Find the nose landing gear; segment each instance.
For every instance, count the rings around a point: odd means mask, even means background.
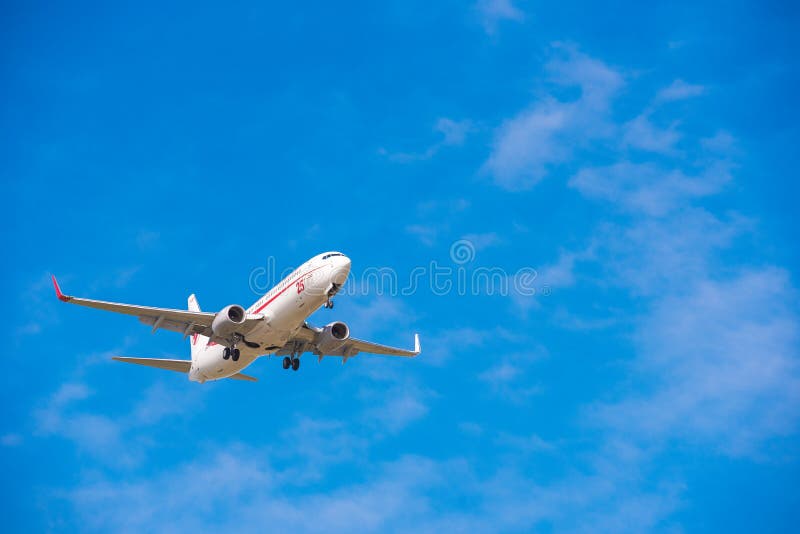
[[[324,305],[325,308],[332,309],[334,305],[333,301],[333,297],[341,288],[341,284],[332,283],[331,286],[327,292],[327,299]]]

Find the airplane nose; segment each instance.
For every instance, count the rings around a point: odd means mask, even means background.
[[[334,283],[341,285],[344,284],[349,274],[351,266],[351,260],[345,256],[341,256],[336,258],[336,262],[334,266],[333,279]]]

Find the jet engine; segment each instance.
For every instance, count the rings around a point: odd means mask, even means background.
[[[348,326],[342,322],[333,322],[324,327],[317,337],[316,344],[317,348],[321,354],[328,354],[340,348],[349,338],[350,334]]]
[[[229,305],[222,309],[215,317],[212,323],[212,328],[214,335],[224,338],[235,332],[237,328],[241,326],[245,322],[246,314],[245,309],[238,305]]]

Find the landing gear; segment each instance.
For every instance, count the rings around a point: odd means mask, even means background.
[[[295,371],[299,370],[300,362],[299,358],[293,354],[290,356],[285,356],[282,362],[282,366],[285,370],[290,368]]]
[[[333,300],[333,296],[338,293],[341,288],[341,284],[333,283],[329,289],[326,294],[327,299],[324,305],[325,308],[332,309],[334,306]]]
[[[231,359],[235,362],[239,360],[240,354],[239,349],[235,348],[231,348],[225,347],[223,351],[223,359],[226,360]]]

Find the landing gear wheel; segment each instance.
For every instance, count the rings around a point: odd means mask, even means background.
[[[295,358],[292,362],[292,369],[295,371],[299,370],[300,362],[299,358]]]
[[[235,363],[236,362],[239,360],[240,354],[240,350],[236,348],[235,347],[232,351],[232,359]]]
[[[292,360],[287,356],[283,358],[282,365],[284,370],[289,369],[292,365]]]
[[[225,347],[223,351],[223,358],[224,360],[228,360],[230,358],[231,354],[230,349],[227,347]]]
[[[333,300],[329,300],[324,304],[325,308],[331,309],[334,307],[334,303]]]

